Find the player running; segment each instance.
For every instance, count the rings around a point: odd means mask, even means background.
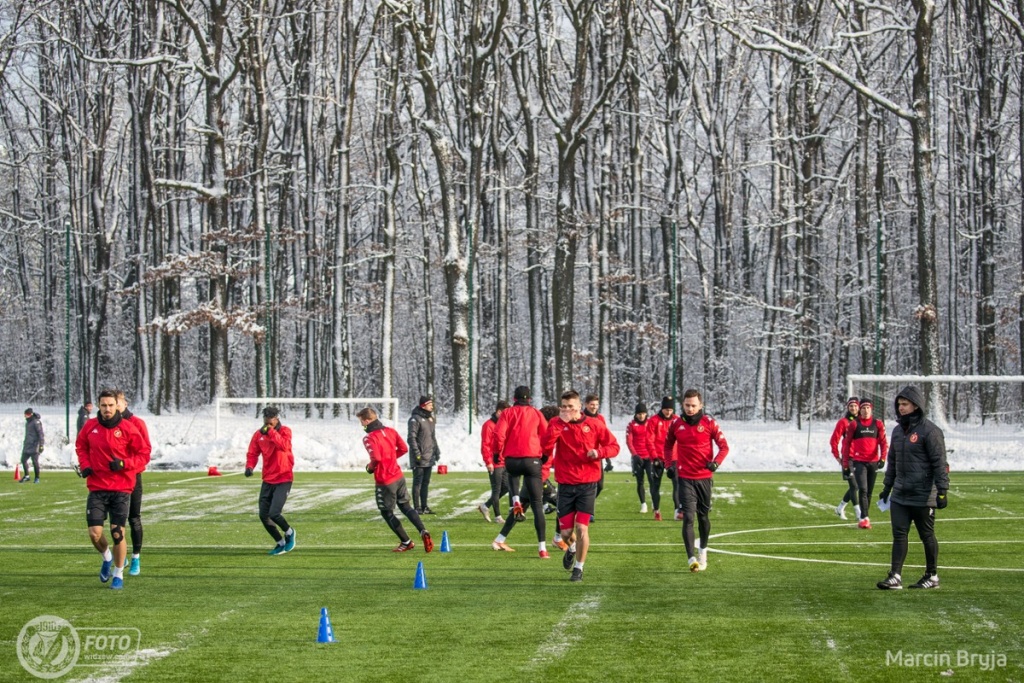
[[[143,544],[142,503],[143,489],[142,474],[144,467],[135,474],[136,479],[130,500],[128,518],[132,543],[132,555],[128,574],[135,577],[141,573],[141,551]],[[118,409],[121,413],[124,420],[128,421],[138,428],[150,450],[152,449],[147,425],[141,418],[135,415],[129,410],[124,391],[118,390],[116,394]]]
[[[844,476],[849,476],[851,481],[851,491],[855,488],[858,493],[859,507],[859,517],[858,528],[871,529],[868,513],[868,506],[875,482],[877,470],[884,467],[888,447],[884,425],[881,420],[873,417],[873,403],[865,398],[859,405],[859,418],[850,424],[843,441],[842,462]]]
[[[855,397],[849,397],[847,403],[847,413],[837,421],[830,439],[831,454],[842,468],[841,444],[851,423],[857,419],[859,412],[859,399]],[[860,507],[856,493],[855,484],[848,473],[843,470],[843,479],[847,484],[847,489],[841,501],[835,509],[836,515],[842,519],[846,519],[845,507],[849,502],[853,501],[857,518],[861,517]]]
[[[654,484],[652,489],[656,486],[660,492],[661,481],[668,463],[673,463],[671,478],[673,483],[673,495],[674,507],[678,508],[677,480],[674,474],[674,461],[665,459],[665,444],[669,429],[675,419],[674,404],[674,398],[670,396],[664,396],[661,401],[659,412],[647,420],[649,448],[651,456],[651,472]],[[662,521],[662,515],[660,511],[660,497],[656,503],[652,494],[653,516],[655,521]]]
[[[500,508],[500,499],[508,490],[508,482],[504,460],[496,446],[496,427],[501,414],[504,410],[510,407],[507,401],[503,400],[497,402],[494,413],[483,424],[481,428],[481,456],[489,475],[491,490],[490,498],[477,507],[487,522],[491,522],[490,507],[494,512],[494,520],[498,523],[504,523]]]
[[[653,476],[651,464],[651,453],[648,428],[647,407],[642,402],[636,404],[633,418],[627,426],[626,431],[626,443],[631,456],[632,473],[636,481],[636,489],[640,504],[640,514],[645,514],[649,511],[646,503],[645,476],[650,487],[652,504],[655,509],[659,509],[660,503],[660,475],[656,482]]]
[[[262,482],[259,500],[259,517],[265,528],[275,541],[275,545],[267,554],[276,556],[289,552],[296,546],[296,536],[294,528],[289,525],[282,513],[293,483],[294,459],[292,449],[292,431],[280,422],[278,407],[268,406],[262,411],[264,424],[253,435],[247,452],[245,476],[251,477],[260,457],[263,457]]]

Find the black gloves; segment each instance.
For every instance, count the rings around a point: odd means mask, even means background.
[[[883,470],[881,469],[885,469],[886,463],[885,459],[880,459],[878,462],[878,469]]]
[[[80,470],[79,474],[82,478],[86,478],[92,475],[93,471],[91,467],[87,467]]]
[[[715,461],[711,461],[706,464],[706,469],[711,470],[709,471],[714,472],[718,469],[718,465]]]
[[[125,464],[123,460],[115,457],[109,462],[109,466],[110,470],[115,472],[123,470],[125,468]]]
[[[253,474],[253,468],[251,467],[246,467],[245,469],[244,476],[247,477],[251,477]]]
[[[938,490],[936,500],[936,509],[944,509],[948,506],[947,490]]]
[[[842,470],[842,477],[844,481],[849,480],[851,476],[851,472],[850,468],[846,467],[845,466]]]
[[[883,501],[888,501],[891,494],[891,487],[884,487],[880,495],[879,499]]]
[[[44,446],[43,444],[39,444],[37,448],[37,454],[42,454],[44,450]]]
[[[499,465],[500,463],[500,454],[496,453],[495,452],[492,456],[493,464],[495,465]]]
[[[613,466],[611,461],[612,460],[608,459],[605,464],[604,469],[605,472],[609,472],[613,470]]]
[[[375,467],[372,461],[366,464],[365,468],[366,472],[371,474],[375,471]]]
[[[265,435],[268,433],[271,428],[271,425],[267,424],[265,424],[260,428],[260,432]]]

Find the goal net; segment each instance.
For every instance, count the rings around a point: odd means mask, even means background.
[[[896,418],[894,405],[896,394],[907,385],[915,385],[926,399],[925,416],[943,428],[950,469],[973,470],[1002,469],[1024,469],[1024,376],[940,375],[878,375],[856,374],[847,376],[847,395],[872,399],[874,416],[883,420],[889,433],[895,425]]]
[[[238,397],[228,398],[216,398],[214,404],[215,438],[240,430],[251,435],[261,424],[263,407],[273,406],[279,409],[281,420],[295,430],[298,426],[318,433],[330,433],[335,430],[341,438],[343,432],[349,436],[355,434],[361,442],[362,430],[356,415],[363,407],[372,407],[384,423],[394,426],[399,418],[399,399],[380,397],[332,398]]]

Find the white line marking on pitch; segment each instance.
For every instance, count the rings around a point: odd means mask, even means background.
[[[586,623],[598,609],[600,604],[600,596],[587,596],[582,600],[569,606],[564,616],[552,629],[551,633],[544,640],[528,664],[529,668],[561,659],[582,636],[581,632]]]

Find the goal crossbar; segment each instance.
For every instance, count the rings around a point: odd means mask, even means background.
[[[220,434],[221,406],[230,405],[372,405],[384,405],[390,407],[392,421],[397,421],[399,414],[399,399],[384,397],[324,398],[255,397],[219,397],[214,400],[215,438],[219,438]]]
[[[897,375],[875,374],[849,374],[847,378],[847,396],[853,395],[855,382],[907,382],[930,383],[947,382],[970,383],[1024,383],[1024,375]]]

